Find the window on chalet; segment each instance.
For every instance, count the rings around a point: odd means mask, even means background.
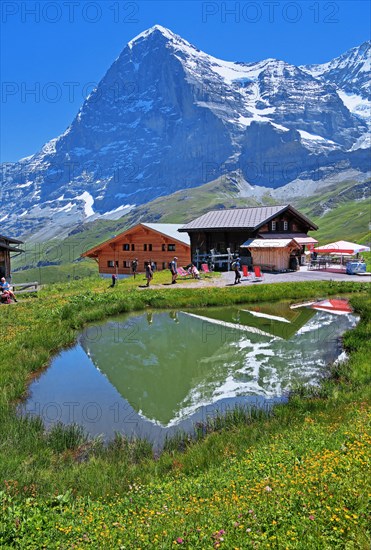
[[[284,221],[283,224],[283,229],[284,231],[288,231],[289,227],[288,221]]]
[[[166,250],[166,245],[164,244],[162,244],[162,251],[165,252]]]
[[[130,268],[130,261],[123,261],[123,267],[126,268]]]
[[[148,244],[148,250],[151,251],[152,251],[152,244]]]
[[[277,223],[276,221],[272,221],[271,224],[271,229],[272,231],[276,231],[277,229]]]
[[[133,244],[131,244],[131,251],[135,251],[135,245]]]
[[[166,262],[162,262],[162,269],[167,269],[167,263]],[[163,246],[165,246],[164,244]]]
[[[168,251],[175,251],[176,249],[176,245],[174,244],[168,244],[168,248],[167,246]]]
[[[115,267],[114,261],[113,260],[109,260],[108,262],[107,260],[107,267],[111,268]]]
[[[147,244],[144,244],[143,246],[143,250],[146,251],[147,251]]]
[[[124,244],[122,248],[124,252],[125,251],[129,251],[130,250],[130,246],[127,242],[126,244]]]

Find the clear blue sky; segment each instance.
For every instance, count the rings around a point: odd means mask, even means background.
[[[172,2],[159,0],[119,1],[114,0],[100,1],[67,0],[63,1],[1,1],[1,78],[2,82],[1,111],[1,161],[14,161],[37,152],[45,142],[65,131],[77,112],[85,97],[102,77],[129,40],[142,31],[157,23],[169,28],[205,52],[226,60],[256,61],[270,57],[281,59],[293,64],[323,63],[370,39],[370,2],[366,0],[323,0],[201,1],[197,0]]]

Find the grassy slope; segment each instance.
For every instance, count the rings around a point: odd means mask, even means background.
[[[323,244],[337,240],[346,240],[363,243],[370,242],[371,238],[369,227],[371,220],[371,201],[365,185],[355,184],[352,182],[344,182],[343,184],[331,186],[325,193],[317,194],[309,198],[299,200],[295,206],[309,217],[320,227],[313,235]]]
[[[86,280],[44,289],[38,298],[24,299],[23,303],[2,309],[3,336],[0,346],[1,478],[7,482],[0,494],[3,510],[0,526],[0,547],[40,548],[44,547],[165,548],[181,544],[188,548],[214,548],[225,543],[226,548],[269,547],[304,548],[368,548],[367,487],[364,482],[369,460],[367,428],[370,342],[370,297],[363,283],[326,283],[266,285],[229,289],[167,290],[137,291],[130,279],[111,291],[103,281]],[[350,362],[333,370],[334,379],[304,399],[298,395],[286,406],[277,408],[274,417],[238,417],[197,443],[187,445],[184,454],[174,448],[155,461],[150,458],[148,446],[131,445],[119,438],[106,450],[98,444],[88,444],[75,432],[44,434],[40,423],[23,421],[15,416],[11,403],[23,393],[29,374],[47,363],[51,353],[74,340],[76,332],[87,320],[94,321],[110,314],[147,307],[179,307],[275,300],[283,295],[292,301],[325,294],[337,295],[342,292],[353,293],[352,303],[362,315],[362,322],[343,339],[351,355]]]
[[[88,276],[96,272],[96,264],[88,260],[76,261],[82,252],[97,244],[142,221],[153,222],[176,223],[182,224],[212,209],[234,207],[255,206],[260,205],[255,200],[238,196],[238,189],[230,178],[225,177],[199,187],[185,190],[155,200],[138,208],[117,221],[99,220],[73,230],[71,235],[62,241],[56,240],[41,244],[26,244],[27,253],[13,260],[13,269],[28,266],[28,271],[14,272],[14,282],[23,282],[37,280],[42,283],[57,282],[70,278]],[[356,196],[363,196],[365,192],[360,184],[350,181],[327,188],[325,192],[311,197],[290,202],[309,217],[320,227],[314,234],[322,244],[334,240],[343,239],[364,242],[369,242],[368,224],[371,220],[371,208],[370,199],[358,200]],[[271,197],[265,197],[264,204],[272,203]],[[50,263],[55,265],[36,265]]]

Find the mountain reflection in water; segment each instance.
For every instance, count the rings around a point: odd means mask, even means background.
[[[324,367],[340,354],[340,336],[358,321],[354,315],[335,316],[325,312],[302,308],[292,310],[286,303],[198,309],[126,315],[84,330],[75,348],[62,352],[43,375],[31,385],[31,395],[23,410],[39,412],[47,424],[53,422],[41,412],[53,399],[62,422],[71,422],[71,405],[68,418],[63,403],[75,403],[73,421],[83,424],[91,434],[103,433],[109,438],[116,431],[143,436],[155,441],[178,428],[191,431],[194,421],[205,420],[205,415],[227,404],[231,407],[236,404],[254,404],[259,406],[279,400],[296,384],[318,383]]]

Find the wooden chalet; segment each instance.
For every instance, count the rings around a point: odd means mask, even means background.
[[[209,254],[211,250],[216,255],[230,253],[241,257],[242,263],[248,265],[259,265],[266,269],[277,270],[283,270],[291,268],[290,260],[294,254],[300,259],[306,248],[314,245],[317,241],[307,235],[308,232],[319,228],[304,215],[290,205],[273,206],[227,209],[208,212],[179,229],[180,232],[187,232],[191,240],[191,253],[193,258]]]
[[[10,252],[22,253],[24,251],[13,245],[23,244],[23,241],[16,239],[0,235],[0,278],[4,277],[9,280],[11,272],[11,259]]]
[[[178,266],[185,266],[191,262],[190,247],[190,240],[187,234],[177,232],[180,226],[176,224],[160,223],[140,223],[83,253],[82,257],[94,258],[98,262],[100,274],[131,274],[131,263],[134,259],[138,260],[138,272],[144,272],[146,262],[152,260],[155,264],[157,270],[168,269],[168,265],[175,255],[178,259]]]

